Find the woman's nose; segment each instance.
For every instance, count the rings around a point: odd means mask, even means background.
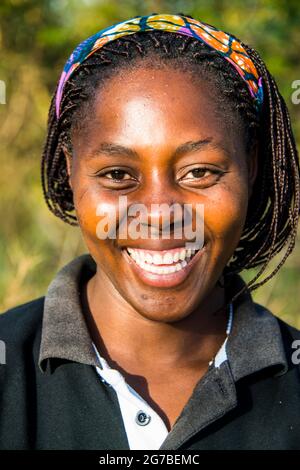
[[[140,223],[151,227],[152,233],[167,234],[176,230],[183,226],[183,218],[184,212],[182,204],[178,202],[171,201],[158,203],[153,203],[148,207],[146,216],[142,222]]]
[[[145,214],[142,218],[142,223],[153,226],[152,227],[160,232],[170,227],[174,229],[177,224],[182,224],[184,199],[183,195],[175,181],[165,172],[153,171],[150,178],[145,182],[144,186],[139,193],[138,198],[139,202],[145,207]]]

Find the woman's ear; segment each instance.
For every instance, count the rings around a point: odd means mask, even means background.
[[[249,200],[252,194],[254,184],[257,176],[258,168],[258,144],[256,144],[252,150],[249,156],[248,163],[248,178],[249,196]]]
[[[64,146],[63,147],[63,152],[65,156],[67,169],[69,185],[70,185],[71,189],[73,189],[72,186],[71,178],[72,174],[72,158],[71,154],[68,149]]]

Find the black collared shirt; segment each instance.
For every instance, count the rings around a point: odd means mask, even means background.
[[[96,272],[96,264],[89,254],[74,259],[61,270],[52,281],[45,296],[12,309],[0,316],[0,340],[4,341],[6,352],[6,364],[0,364],[0,449],[129,449],[128,442],[116,393],[113,388],[100,381],[95,366],[100,366],[92,346],[92,342],[82,310],[80,297],[82,284]],[[227,359],[218,368],[210,367],[207,372],[198,382],[172,429],[161,446],[160,450],[179,449],[300,449],[300,384],[299,365],[292,361],[294,341],[300,339],[300,332],[278,319],[264,307],[253,302],[250,292],[246,291],[234,303],[234,318],[233,329],[227,343]],[[240,290],[245,283],[239,275],[235,275],[228,291],[228,296]]]

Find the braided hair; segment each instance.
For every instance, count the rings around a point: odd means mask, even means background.
[[[41,177],[44,197],[49,209],[58,217],[71,225],[78,225],[74,210],[73,195],[69,183],[64,147],[72,154],[72,133],[81,127],[88,115],[88,111],[99,86],[117,72],[128,70],[149,61],[153,67],[157,64],[167,64],[172,67],[187,71],[197,78],[203,78],[211,82],[220,91],[214,95],[226,118],[240,120],[245,136],[246,152],[250,152],[254,145],[258,146],[259,167],[252,194],[249,201],[247,216],[240,241],[231,259],[224,270],[225,284],[232,274],[255,267],[261,267],[253,279],[237,294],[233,297],[232,301],[246,289],[253,290],[264,284],[276,274],[292,251],[295,245],[299,214],[300,192],[300,173],[298,156],[288,110],[274,80],[257,52],[252,48],[241,42],[263,79],[264,89],[264,102],[262,112],[258,115],[253,100],[245,83],[234,68],[215,51],[205,44],[188,36],[181,36],[168,32],[158,30],[145,33],[140,32],[119,38],[101,48],[83,62],[66,83],[61,102],[61,114],[57,121],[55,110],[55,98],[57,87],[52,98],[48,119],[48,132],[41,161]],[[260,282],[254,283],[265,270],[269,262],[287,243],[287,248],[283,257],[275,269]]]

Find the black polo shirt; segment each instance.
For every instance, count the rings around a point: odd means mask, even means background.
[[[96,357],[81,306],[81,284],[96,272],[96,264],[89,254],[74,259],[61,270],[52,281],[45,296],[9,310],[0,316],[0,339],[5,346],[6,357],[5,364],[0,364],[0,449],[129,449],[128,442],[116,393],[114,389],[101,381],[95,367],[100,365]],[[198,382],[172,429],[161,446],[160,450],[181,449],[300,449],[300,369],[293,357],[295,341],[300,339],[300,332],[275,317],[270,311],[254,302],[248,290],[234,302],[234,319],[232,332],[227,342],[227,359],[218,367],[212,366]],[[232,295],[244,286],[244,281],[239,275],[235,275],[226,295]]]

